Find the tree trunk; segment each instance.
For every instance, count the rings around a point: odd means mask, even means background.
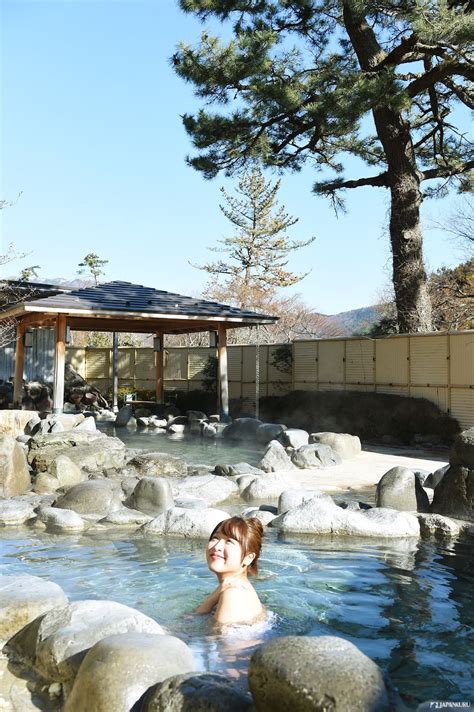
[[[432,327],[431,316],[431,307],[423,259],[420,217],[421,194],[419,176],[409,128],[398,111],[387,105],[375,107],[372,111],[377,134],[384,150],[387,167],[387,185],[391,194],[390,236],[393,262],[393,281],[397,311],[398,328],[401,333],[430,331]],[[362,70],[372,72],[384,56],[384,51],[378,42],[372,29],[361,12],[359,4],[349,0],[344,3],[344,24]],[[396,87],[394,78],[394,96]]]

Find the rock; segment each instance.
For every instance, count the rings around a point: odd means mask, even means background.
[[[170,483],[166,478],[158,477],[143,477],[137,484],[127,503],[130,508],[155,516],[174,506],[174,502]]]
[[[13,575],[0,575],[0,641],[5,641],[9,639],[26,625],[44,613],[54,608],[66,605],[68,601],[64,591],[56,584],[28,574],[15,574]]]
[[[36,435],[30,443],[28,460],[37,472],[49,471],[54,460],[60,455],[66,455],[83,470],[94,473],[105,468],[114,467],[118,469],[123,467],[125,459],[126,450],[123,442],[117,438],[107,436],[99,432],[78,431],[74,428],[69,431],[45,435]]]
[[[190,497],[185,498],[180,498],[175,500],[175,507],[187,509],[205,509],[209,506],[205,499]]]
[[[87,480],[87,475],[71,458],[66,455],[59,455],[52,461],[48,475],[49,474],[58,480],[58,488],[60,487],[69,488],[86,480]]]
[[[280,495],[278,502],[278,514],[284,513],[311,499],[319,497],[325,499],[329,498],[332,502],[330,495],[321,492],[317,490],[311,490],[293,488],[284,490]]]
[[[250,507],[243,511],[240,515],[245,519],[252,518],[256,518],[261,522],[264,527],[268,525],[277,515],[268,511],[265,511],[258,508]]]
[[[139,633],[126,633],[106,637],[95,644],[88,652],[82,663],[63,711],[66,712],[128,712],[149,687],[183,671],[192,673],[196,668],[191,650],[186,644],[174,636]]]
[[[378,537],[383,538],[420,536],[420,526],[415,515],[390,509],[374,508],[364,511],[356,511],[344,510],[337,506],[330,498],[322,497],[315,497],[307,501],[272,520],[271,526],[283,532],[299,534],[322,534]]]
[[[297,467],[304,469],[310,469],[333,466],[339,464],[341,459],[332,449],[329,445],[316,443],[301,446],[292,453],[291,460]]]
[[[376,507],[397,509],[399,511],[428,511],[429,507],[429,501],[427,496],[423,489],[415,477],[413,471],[401,466],[397,466],[385,473],[377,485],[376,492]]]
[[[167,420],[165,419],[160,419],[155,416],[151,416],[149,419],[149,427],[164,429],[166,429],[167,424]]]
[[[450,466],[448,470],[434,491],[434,497],[431,506],[431,512],[441,514],[458,519],[467,521],[474,522],[474,469],[469,469],[458,464]]]
[[[447,517],[437,514],[433,514],[419,513],[418,518],[420,525],[420,532],[423,537],[428,537],[433,536],[437,537],[458,536],[461,532],[462,526],[457,522]]]
[[[237,495],[239,490],[237,484],[230,479],[210,474],[208,475],[194,476],[173,480],[172,485],[174,498],[182,498],[190,495],[206,500],[208,504],[213,505],[227,500],[229,497]]]
[[[188,467],[188,476],[212,475],[216,474],[212,465],[200,464],[189,464]]]
[[[202,673],[198,674],[182,674],[171,677],[148,691],[144,699],[141,712],[251,712],[254,708],[251,697],[229,679],[221,675],[213,673]]]
[[[279,435],[285,430],[286,430],[286,426],[282,424],[264,423],[257,428],[256,435],[257,442],[267,445],[271,440],[278,439]]]
[[[229,513],[220,510],[211,508],[203,509],[183,509],[176,507],[168,510],[140,528],[140,532],[144,534],[149,534],[170,535],[191,538],[196,538],[207,539],[218,524],[225,519],[229,518]]]
[[[256,439],[256,434],[258,429],[263,423],[259,419],[247,417],[235,419],[232,423],[227,426],[223,432],[223,438],[230,440],[245,440],[247,439],[252,440]]]
[[[419,484],[423,487],[426,480],[430,473],[429,471],[422,469],[416,469],[412,470],[415,477]]]
[[[290,428],[283,431],[278,437],[279,442],[285,447],[291,447],[296,449],[304,445],[308,444],[309,440],[309,434],[305,430],[299,429]]]
[[[169,426],[168,427],[168,432],[175,435],[183,435],[187,426],[183,424],[175,423]]]
[[[0,500],[0,526],[19,526],[30,520],[34,519],[34,505],[20,498],[12,498],[4,500]]]
[[[14,438],[18,435],[23,433],[30,434],[26,427],[29,421],[33,419],[36,421],[40,420],[38,413],[34,410],[16,410],[2,409],[0,412],[0,434],[4,434],[9,435]]]
[[[73,427],[76,431],[97,432],[97,429],[94,417],[87,417]]]
[[[450,452],[449,460],[451,465],[460,465],[474,471],[474,427],[472,427],[462,432],[456,437]]]
[[[427,488],[435,489],[436,487],[443,478],[446,473],[451,465],[447,464],[429,475],[424,481],[423,486]]]
[[[150,423],[150,419],[147,417],[142,416],[136,418],[137,426],[137,427],[142,428],[146,428],[148,427]]]
[[[207,423],[203,423],[202,430],[202,436],[211,439],[216,437],[217,433],[217,428],[213,425]]]
[[[111,512],[122,508],[122,503],[111,480],[95,480],[84,482],[74,486],[69,490],[55,502],[54,506],[60,508],[73,510],[79,514],[94,515],[101,518],[106,516]]]
[[[114,601],[104,600],[82,600],[51,610],[30,623],[9,640],[4,650],[10,658],[32,668],[49,682],[71,682],[75,677],[78,669],[88,650],[101,639],[111,635],[134,632],[161,635],[164,631],[158,623],[138,611]]]
[[[36,412],[28,421],[24,428],[24,433],[32,436],[39,431],[41,424],[41,419]]]
[[[332,449],[342,460],[356,458],[362,451],[360,438],[346,433],[318,432],[310,435],[309,439],[309,443],[319,443],[329,445]]]
[[[132,476],[141,477],[155,477],[159,476],[174,477],[185,477],[188,473],[188,467],[186,461],[179,457],[173,456],[167,453],[159,452],[145,452],[135,456],[126,465],[128,471]]]
[[[241,495],[244,500],[248,502],[252,501],[267,500],[277,500],[283,491],[292,487],[293,483],[291,472],[285,471],[281,472],[270,473],[260,477],[254,478],[250,484],[242,491]]]
[[[294,469],[295,465],[291,461],[286,452],[282,444],[276,440],[272,440],[268,445],[262,458],[259,463],[259,468],[266,472],[273,472],[281,470],[287,470]]]
[[[99,520],[98,524],[111,525],[121,527],[131,527],[136,528],[153,520],[153,516],[137,510],[124,507],[122,509],[111,512],[103,519]]]
[[[133,406],[129,404],[126,404],[119,410],[115,418],[115,427],[125,427],[133,416]]]
[[[244,475],[260,476],[264,474],[264,471],[249,464],[244,462],[233,464],[219,464],[215,466],[214,471],[217,476],[234,476],[236,477]]]
[[[257,709],[261,712],[326,712],[330,710],[336,712],[388,712],[393,709],[391,701],[392,695],[391,690],[380,668],[353,644],[341,638],[330,636],[308,637],[287,636],[275,638],[255,651],[251,658],[249,669],[249,685]]]
[[[38,520],[44,523],[47,529],[61,532],[82,531],[84,528],[84,520],[75,512],[71,510],[52,507],[40,507],[37,513]]]
[[[196,410],[188,410],[186,413],[187,420],[191,423],[195,421],[207,421],[208,419],[207,415],[204,412]]]
[[[23,447],[15,440],[13,436],[5,434],[0,434],[0,496],[5,497],[11,497],[23,494],[29,489],[31,483],[27,461]]]

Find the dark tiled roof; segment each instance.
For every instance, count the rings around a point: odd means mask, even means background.
[[[268,320],[277,321],[278,317],[268,315],[240,309],[219,303],[181,295],[165,291],[121,281],[115,281],[96,286],[75,289],[44,298],[28,301],[29,306],[63,310],[111,311],[136,312],[154,314],[169,314],[178,317],[185,316],[235,318],[251,321]]]

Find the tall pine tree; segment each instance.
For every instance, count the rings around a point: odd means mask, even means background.
[[[459,107],[474,108],[474,97],[468,81],[474,78],[472,55],[473,17],[466,0],[401,0],[180,0],[182,9],[205,20],[212,17],[232,24],[232,39],[225,43],[205,32],[197,49],[182,44],[173,59],[177,73],[195,85],[197,95],[220,109],[213,113],[208,107],[182,120],[199,153],[188,162],[210,178],[222,170],[230,174],[256,159],[269,166],[298,171],[306,161],[333,173],[332,177],[314,185],[315,192],[329,196],[341,207],[340,191],[369,185],[389,190],[391,200],[390,231],[398,325],[401,332],[426,331],[432,327],[431,308],[423,257],[420,212],[423,180],[444,179],[443,190],[453,181],[468,189],[468,171],[474,167],[470,142],[458,125]],[[343,156],[357,156],[375,171],[350,180],[343,177]],[[372,117],[374,132],[367,131],[367,115]]]

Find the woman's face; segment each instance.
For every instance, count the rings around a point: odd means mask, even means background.
[[[240,572],[245,568],[242,553],[242,546],[236,539],[226,536],[222,533],[216,532],[208,543],[206,553],[207,563],[210,570],[215,574],[236,573]]]

